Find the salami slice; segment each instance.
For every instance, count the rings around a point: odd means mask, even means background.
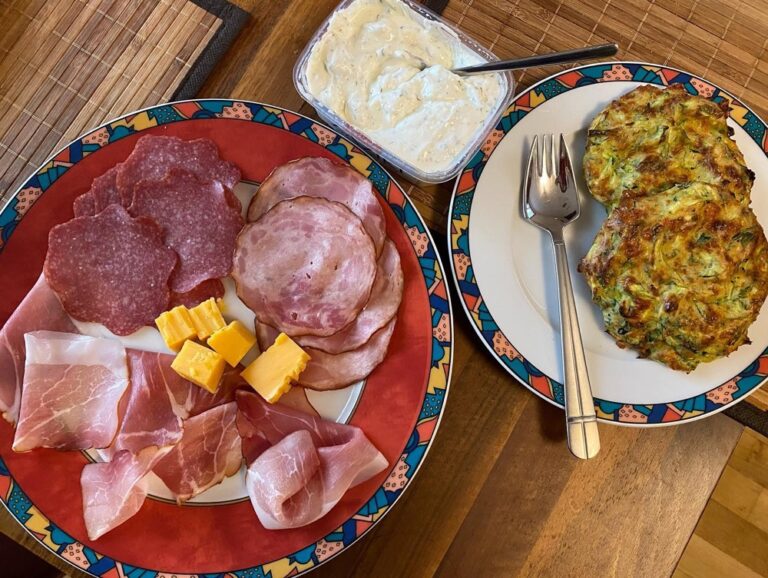
[[[296,337],[297,343],[304,347],[309,347],[333,354],[337,354],[356,349],[365,344],[373,334],[387,324],[396,314],[402,299],[403,285],[403,275],[399,254],[393,242],[387,238],[382,254],[379,258],[377,272],[369,301],[354,321],[342,330],[332,335],[325,337],[309,335]]]
[[[377,255],[381,253],[386,235],[384,215],[370,181],[347,165],[341,165],[320,157],[306,157],[277,167],[263,182],[249,205],[247,217],[248,222],[254,222],[280,201],[302,196],[321,197],[344,204],[361,219],[366,230],[373,240]]]
[[[73,206],[75,217],[84,216],[93,216],[104,210],[108,206],[115,203],[120,204],[126,208],[130,205],[130,199],[122,197],[118,194],[116,183],[116,177],[119,166],[119,164],[93,180],[90,190],[82,195],[75,199]]]
[[[232,189],[240,180],[240,171],[235,165],[221,159],[216,144],[209,139],[184,140],[176,137],[147,135],[139,139],[132,153],[121,165],[117,173],[116,184],[121,195],[130,203],[133,197],[133,187],[142,180],[163,180],[172,169],[183,169],[206,181],[217,181],[227,188]]]
[[[373,244],[358,218],[344,205],[323,199],[308,197],[299,197],[278,204],[257,221],[246,226],[238,237],[232,273],[240,299],[253,310],[258,320],[278,328],[290,335],[331,335],[352,322],[368,301],[376,272],[376,258]]]
[[[170,289],[176,293],[187,293],[205,281],[227,276],[232,268],[232,256],[235,245],[235,240],[243,225],[243,219],[240,213],[228,203],[224,186],[218,181],[204,182],[185,170],[172,169],[162,181],[141,181],[134,188],[134,199],[129,211],[131,215],[150,217],[162,227],[166,245],[178,253],[179,261],[170,281]]]
[[[178,305],[182,305],[186,307],[191,308],[210,298],[219,298],[223,297],[225,290],[223,283],[220,279],[211,279],[203,282],[187,292],[183,293],[171,293],[170,307],[174,307]]]
[[[304,348],[306,352],[311,358],[305,369],[301,374],[298,382],[301,386],[320,391],[340,389],[348,386],[366,378],[385,358],[397,318],[395,317],[373,335],[367,343],[358,349],[335,355],[311,348]],[[260,348],[263,351],[273,343],[279,332],[273,327],[257,322],[255,329]]]
[[[168,280],[177,260],[175,252],[164,246],[162,229],[152,219],[131,217],[121,205],[113,204],[97,215],[77,218],[54,227],[49,233],[49,245],[44,267],[46,279],[61,301],[64,308],[72,317],[81,321],[102,323],[115,334],[127,335],[150,323],[167,308],[169,300]]]

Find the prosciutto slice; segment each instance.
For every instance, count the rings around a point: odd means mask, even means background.
[[[134,196],[129,211],[134,217],[149,217],[163,228],[165,244],[179,255],[178,265],[169,280],[172,292],[183,293],[191,291],[207,280],[225,277],[230,273],[235,240],[243,225],[243,219],[239,211],[228,203],[224,186],[218,181],[203,182],[191,172],[172,168],[162,181],[144,180],[135,185],[133,190]]]
[[[154,466],[153,471],[161,478],[180,504],[192,498],[237,472],[240,468],[242,460],[241,440],[236,426],[237,406],[234,401],[226,404],[217,406],[189,419],[184,422],[184,433],[180,442]]]
[[[395,317],[373,335],[366,344],[354,350],[334,355],[308,347],[304,349],[311,358],[305,369],[300,375],[298,382],[301,386],[320,391],[327,390],[341,389],[366,378],[385,358],[395,326],[397,318]],[[279,333],[276,329],[256,321],[256,335],[262,352],[271,345]]]
[[[356,216],[343,205],[323,199],[300,197],[278,204],[256,222],[246,226],[238,237],[232,273],[240,299],[255,312],[257,319],[291,335],[332,335],[353,321],[368,301],[376,272],[376,257],[373,243]]]
[[[0,411],[5,419],[11,423],[16,423],[20,405],[26,355],[24,335],[30,331],[47,330],[71,333],[78,333],[77,329],[63,308],[58,298],[48,285],[42,274],[35,284],[7,321],[0,332]]]
[[[285,529],[301,527],[320,519],[336,505],[348,489],[369,479],[386,469],[389,463],[358,427],[334,423],[284,407],[268,404],[252,392],[239,391],[237,395],[238,413],[238,427],[243,438],[244,454],[249,465],[246,476],[246,485],[253,507],[262,525],[268,529]]]
[[[128,372],[124,347],[116,340],[64,333],[39,331],[25,334],[26,362],[20,414],[13,444],[13,451],[21,452],[41,447],[69,450],[109,447],[117,432],[119,423],[118,406],[128,386]]]
[[[91,540],[95,540],[124,522],[137,513],[143,504],[147,494],[146,474],[151,470],[155,463],[170,451],[170,447],[149,447],[136,454],[126,451],[119,451],[110,462],[89,463],[82,469],[81,478],[84,518],[88,535]]]
[[[118,192],[116,184],[116,178],[120,165],[116,165],[100,176],[94,179],[90,190],[82,195],[76,198],[73,204],[73,208],[75,217],[86,216],[93,216],[104,210],[108,206],[112,204],[120,204],[126,209],[130,204],[131,198],[127,196],[121,196]]]
[[[249,205],[247,216],[249,222],[255,222],[279,202],[301,196],[319,197],[344,204],[361,220],[365,229],[373,240],[377,255],[381,253],[386,235],[384,215],[370,181],[347,165],[337,164],[327,159],[318,157],[306,157],[277,167],[263,182]]]
[[[379,258],[376,276],[368,303],[352,323],[337,333],[324,337],[309,335],[299,336],[295,339],[299,345],[332,354],[347,352],[363,346],[376,332],[387,324],[396,314],[402,299],[403,287],[403,274],[399,254],[393,242],[387,238],[382,254]]]
[[[133,197],[134,186],[142,180],[162,181],[172,169],[180,169],[193,174],[203,181],[214,181],[231,190],[240,180],[240,171],[235,165],[221,159],[216,144],[209,139],[184,140],[176,137],[147,135],[140,138],[130,156],[120,165],[116,177],[116,185],[121,197],[127,199],[129,205]]]
[[[96,216],[80,217],[56,226],[50,231],[48,250],[44,266],[46,279],[61,301],[66,311],[74,318],[83,321],[101,323],[117,335],[126,335],[152,323],[157,316],[168,308],[169,297],[168,280],[176,264],[176,253],[164,246],[162,229],[151,218],[131,218],[122,206],[113,203]]]

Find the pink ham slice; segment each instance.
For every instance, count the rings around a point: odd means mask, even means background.
[[[24,335],[31,331],[46,330],[73,333],[78,333],[77,329],[63,308],[56,294],[51,290],[42,274],[38,280],[7,321],[0,332],[0,411],[5,419],[11,423],[16,423],[20,405],[26,355]]]
[[[393,242],[387,239],[382,253],[378,261],[378,267],[370,298],[365,307],[351,324],[335,334],[325,337],[309,335],[296,337],[296,341],[299,345],[332,354],[338,354],[356,349],[364,345],[376,332],[387,324],[396,314],[402,299],[403,285],[403,275],[399,254]]]
[[[331,390],[344,388],[367,377],[385,358],[396,322],[396,316],[373,335],[367,343],[357,349],[335,355],[311,348],[304,348],[311,358],[306,367],[299,377],[299,385],[316,390]],[[273,343],[278,334],[277,330],[267,325],[256,322],[256,335],[262,352]]]
[[[266,529],[285,529],[301,527],[320,519],[336,505],[348,489],[371,478],[388,467],[387,460],[357,427],[334,423],[287,408],[266,403],[255,393],[242,391],[237,394],[238,414],[237,424],[243,439],[244,454],[249,465],[246,477],[246,485],[252,504],[261,523]]]
[[[179,262],[170,279],[170,287],[173,292],[182,293],[191,291],[205,281],[225,277],[230,273],[235,240],[243,225],[243,219],[239,211],[228,205],[224,187],[219,181],[202,182],[194,174],[173,168],[162,181],[141,181],[134,188],[134,197],[129,212],[135,217],[149,217],[163,228],[165,244],[179,254]]]
[[[242,462],[241,440],[236,426],[237,406],[234,401],[226,404],[215,407],[185,421],[183,439],[154,466],[153,470],[166,484],[180,504],[198,495],[239,470]]]
[[[170,447],[157,448],[153,446],[135,454],[128,451],[119,451],[111,461],[87,464],[82,470],[81,481],[85,525],[90,539],[95,540],[124,522],[137,513],[143,504],[147,494],[146,474],[151,470],[155,463],[170,451]]]
[[[323,199],[300,197],[278,204],[256,222],[246,226],[238,237],[232,274],[237,286],[237,292],[242,301],[255,312],[257,319],[291,335],[330,335],[342,329],[355,319],[368,300],[376,273],[376,259],[373,243],[356,216],[343,205]]]
[[[117,340],[46,331],[39,331],[25,334],[26,362],[21,407],[13,444],[13,451],[21,452],[41,447],[69,450],[109,447],[117,432],[119,423],[118,406],[129,384],[125,349]]]
[[[104,210],[108,206],[112,204],[121,204],[125,209],[129,206],[131,201],[131,197],[121,197],[118,192],[116,184],[116,176],[120,165],[116,165],[102,175],[94,179],[90,190],[82,195],[76,198],[73,204],[73,208],[75,217],[86,216],[93,216]]]
[[[215,181],[231,190],[240,180],[240,171],[235,165],[219,158],[219,152],[215,143],[208,139],[184,140],[176,137],[147,135],[140,138],[131,154],[119,167],[116,178],[116,184],[122,198],[126,199],[129,204],[133,198],[134,186],[142,180],[162,181],[172,169],[180,169],[193,174],[203,181]]]
[[[220,279],[211,279],[201,283],[188,292],[182,293],[171,292],[170,308],[180,305],[191,308],[210,298],[220,298],[224,296],[225,290],[223,283]]]
[[[66,311],[75,319],[101,323],[117,335],[127,335],[146,325],[151,324],[158,315],[167,309],[170,295],[167,282],[176,263],[176,253],[164,246],[162,229],[151,218],[131,218],[122,206],[113,204],[97,215],[90,217],[80,217],[54,227],[49,233],[49,245],[44,267],[46,279],[61,301]]]
[[[276,167],[259,188],[248,208],[247,221],[252,222],[256,221],[279,202],[301,196],[319,197],[344,204],[359,217],[375,245],[377,255],[381,253],[386,235],[384,215],[370,181],[347,165],[337,164],[327,159],[318,157],[307,157]]]
[[[319,413],[310,402],[307,396],[306,389],[302,387],[291,387],[286,393],[282,395],[277,403],[282,406],[291,408],[302,413],[314,416],[319,417]]]

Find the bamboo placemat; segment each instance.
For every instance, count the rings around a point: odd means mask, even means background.
[[[0,38],[0,98],[3,112],[0,116],[0,201],[15,190],[53,152],[87,130],[124,113],[177,97],[192,96],[210,71],[215,60],[222,54],[244,21],[245,13],[220,0],[0,0],[0,19],[4,30]]]

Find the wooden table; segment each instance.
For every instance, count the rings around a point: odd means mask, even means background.
[[[566,449],[562,413],[523,389],[492,359],[478,342],[454,295],[456,344],[452,385],[440,432],[421,471],[394,510],[359,543],[312,574],[317,577],[362,576],[671,576],[768,576],[768,441],[722,414],[679,427],[646,430],[601,426],[602,453],[589,463],[571,458]],[[465,28],[504,56],[579,46],[616,36],[630,54],[653,60],[637,48],[643,46],[670,55],[685,52],[695,72],[710,35],[726,47],[729,29],[765,27],[767,32],[754,37],[759,46],[729,48],[736,58],[757,60],[749,79],[761,79],[768,66],[764,40],[768,35],[768,4],[754,0],[757,26],[734,16],[725,31],[717,18],[717,2],[647,2],[631,0],[623,4],[630,17],[624,17],[602,2],[498,1],[484,3],[449,1],[446,14],[458,21],[464,18]],[[293,88],[291,72],[298,53],[337,0],[235,0],[252,14],[254,19],[204,87],[200,97],[231,97],[272,102],[313,116]],[[700,50],[679,51],[679,42],[670,46],[642,21],[633,31],[630,18],[663,17],[667,10],[672,25],[695,22]],[[404,183],[421,212],[437,231],[443,231],[450,192],[446,185],[422,189]],[[2,513],[0,529],[73,576],[81,575],[43,551]],[[485,27],[466,16],[479,6],[488,17]],[[507,42],[503,26],[514,26],[518,17],[522,32]],[[716,76],[726,73],[713,52],[709,67]],[[566,34],[550,35],[559,26]],[[536,77],[522,77],[523,85]]]

